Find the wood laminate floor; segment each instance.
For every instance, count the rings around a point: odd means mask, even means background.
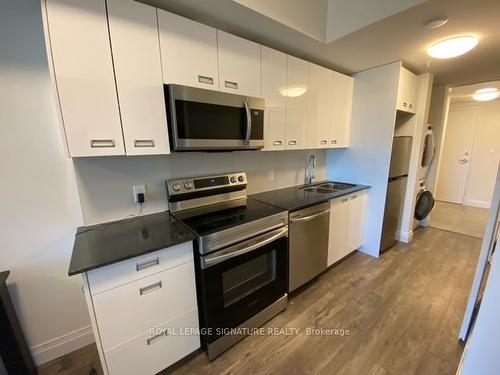
[[[289,308],[266,324],[263,328],[293,328],[299,330],[299,334],[250,336],[210,363],[202,353],[177,370],[176,374],[331,374],[376,375],[396,374],[455,375],[463,348],[457,337],[480,248],[480,239],[431,228],[417,230],[411,245],[399,244],[387,251],[378,259],[359,253],[355,253],[291,296]],[[78,356],[67,359],[72,354],[40,367],[40,374],[87,374],[80,365],[84,359]],[[349,330],[349,335],[307,334],[310,329]],[[73,360],[79,366],[72,367]],[[96,350],[93,346],[86,350]]]
[[[435,228],[446,230],[471,236],[479,238],[483,238],[488,218],[489,210],[487,209],[440,201],[436,201],[435,207],[429,216],[429,225]]]

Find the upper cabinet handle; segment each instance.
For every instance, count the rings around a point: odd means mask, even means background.
[[[278,141],[273,141],[273,145],[276,146],[282,145],[283,142],[280,140],[276,140]]]
[[[95,139],[90,140],[91,148],[111,148],[115,147],[115,144],[114,140],[110,139],[100,139],[102,140]]]
[[[407,107],[408,104],[405,102],[403,102],[403,106],[406,107]]]
[[[327,144],[327,140],[322,140],[321,139],[320,144],[324,145],[322,144]]]
[[[236,82],[227,81],[226,79],[225,83],[225,87],[227,88],[234,89],[238,89],[238,83]]]
[[[134,145],[136,148],[147,147],[155,147],[155,145],[154,140],[134,140]]]
[[[332,139],[331,144],[337,144],[337,140],[333,140]]]
[[[296,145],[297,143],[297,141],[296,140],[292,140],[287,143],[290,145]]]
[[[214,79],[211,77],[206,76],[198,75],[198,82],[201,83],[213,85],[214,83]]]

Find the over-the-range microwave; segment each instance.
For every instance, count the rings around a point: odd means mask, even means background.
[[[167,110],[169,132],[171,147],[174,151],[211,151],[248,150],[264,148],[264,111],[265,103],[264,99],[233,94],[210,90],[173,84],[164,85],[165,99]]]

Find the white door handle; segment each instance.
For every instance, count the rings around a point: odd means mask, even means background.
[[[466,164],[470,161],[468,159],[464,158],[463,159],[459,159],[458,162],[461,164]]]

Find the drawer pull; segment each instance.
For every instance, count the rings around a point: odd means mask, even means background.
[[[94,139],[90,141],[91,147],[92,148],[113,148],[115,147],[115,143],[114,140],[109,139],[107,140],[100,140]]]
[[[273,145],[276,146],[282,145],[284,143],[281,141],[273,141]]]
[[[136,148],[147,147],[155,147],[155,143],[154,140],[134,140],[134,145]]]
[[[157,256],[156,258],[143,263],[137,263],[136,265],[136,269],[137,271],[141,271],[148,268],[158,265],[159,265],[159,259]]]
[[[297,141],[296,140],[292,140],[287,143],[290,145],[297,145]]]
[[[147,345],[151,345],[160,340],[168,335],[166,330],[152,337],[147,339]]]
[[[337,140],[333,140],[332,139],[331,144],[337,144]]]
[[[145,287],[143,287],[139,289],[140,293],[140,295],[143,295],[149,293],[158,289],[162,288],[162,281],[159,281],[155,283]]]
[[[352,197],[351,195],[351,200],[358,198],[357,197],[357,195],[353,195]]]
[[[214,79],[211,77],[206,76],[198,75],[198,82],[201,83],[213,85],[214,83]]]
[[[226,79],[225,83],[225,87],[227,88],[234,89],[238,89],[238,83],[236,82],[227,81]]]
[[[327,140],[321,140],[320,143],[322,145],[327,144]]]

